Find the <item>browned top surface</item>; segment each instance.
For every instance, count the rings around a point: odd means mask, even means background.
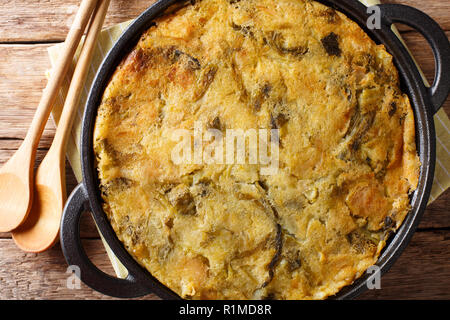
[[[54,42],[62,41],[74,16],[79,1],[39,1],[13,0],[0,3],[0,12],[4,18],[0,22],[0,74],[2,78],[0,85],[0,163],[4,163],[20,145],[28,127],[45,83],[45,70],[50,68],[46,50]],[[411,243],[387,275],[382,278],[381,289],[367,292],[360,297],[368,299],[425,299],[450,298],[450,252],[450,220],[449,216],[450,192],[448,191],[428,208],[420,226]],[[108,298],[82,285],[80,290],[70,290],[66,288],[66,264],[58,245],[48,252],[39,255],[22,253],[14,244],[9,234],[0,234],[0,298],[32,299],[73,298],[87,299]],[[430,0],[425,2],[417,0],[396,0],[386,2],[408,4],[424,11],[436,19],[450,36],[450,2],[442,0]],[[423,38],[416,32],[405,27],[401,33],[430,80],[434,72],[434,65],[431,52]],[[112,274],[112,269],[102,247],[97,233],[91,219],[85,216],[82,235],[89,255],[104,270]],[[113,0],[108,14],[107,25],[127,20],[135,17],[153,2],[140,0],[129,1],[121,0]],[[38,153],[38,161],[42,159],[51,142],[55,127],[49,123],[45,131]],[[69,192],[73,188],[76,182],[69,168],[67,176]],[[445,103],[444,109],[450,114],[450,98]],[[155,299],[153,295],[145,299]]]

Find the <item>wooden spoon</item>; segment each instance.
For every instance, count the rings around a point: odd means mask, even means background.
[[[61,216],[66,198],[65,177],[65,157],[67,141],[72,127],[74,116],[78,107],[81,92],[85,82],[94,49],[106,15],[110,0],[100,0],[97,5],[77,64],[73,76],[52,145],[37,171],[35,183],[35,199],[28,218],[21,226],[12,232],[13,238],[17,245],[23,250],[29,252],[42,252],[51,247],[58,239]]]
[[[49,81],[44,92],[37,109],[30,128],[21,146],[11,159],[0,169],[0,232],[8,232],[18,227],[26,218],[31,207],[33,192],[33,172],[37,148],[51,110],[61,86],[63,80],[66,75],[81,38],[97,2],[97,0],[83,0],[66,40],[65,44],[65,48]]]

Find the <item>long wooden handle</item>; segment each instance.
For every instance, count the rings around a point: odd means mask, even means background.
[[[31,150],[36,149],[43,132],[46,123],[60,88],[70,66],[83,34],[98,0],[83,0],[68,34],[65,43],[65,47],[50,78],[44,91],[29,130],[25,139],[24,144],[31,148]]]
[[[91,22],[79,59],[77,63],[69,89],[60,119],[50,151],[55,151],[62,157],[64,157],[66,149],[67,139],[69,137],[75,114],[79,104],[82,89],[85,83],[92,57],[93,52],[106,15],[110,0],[100,0],[94,12],[93,20]]]

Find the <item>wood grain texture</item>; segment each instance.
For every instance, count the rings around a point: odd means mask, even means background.
[[[36,0],[32,1],[26,0],[10,0],[0,2],[0,15],[2,18],[0,21],[0,42],[25,42],[48,41],[60,41],[64,40],[75,14],[79,4],[79,0]],[[108,15],[105,25],[108,26],[131,19],[135,18],[154,2],[154,0],[112,0]],[[397,3],[414,6],[428,14],[434,19],[446,30],[450,30],[450,2],[443,0],[389,0],[384,3]],[[400,27],[404,30],[409,28]]]
[[[80,0],[9,0],[0,2],[0,13],[3,17],[0,21],[0,137],[0,167],[18,149],[28,128],[46,82],[45,73],[50,66],[46,49],[54,42],[63,41],[76,12]],[[410,244],[388,274],[382,277],[382,290],[369,291],[362,295],[361,299],[450,299],[450,190],[446,191],[426,211],[419,227]],[[8,233],[0,233],[0,299],[111,299],[94,291],[82,284],[81,290],[68,290],[65,284],[68,276],[66,263],[58,245],[49,251],[39,255],[23,253],[16,248]],[[106,256],[91,216],[86,214],[82,218],[81,235],[89,255],[102,270],[112,274],[112,268]],[[387,0],[383,3],[398,3],[411,5],[427,13],[445,29],[450,38],[450,2],[446,0]],[[430,81],[434,75],[434,59],[428,45],[421,35],[407,27],[400,26],[404,38]],[[107,17],[106,26],[134,18],[155,0],[113,0]],[[52,141],[55,130],[53,123],[49,120],[39,147],[37,164],[42,160]],[[67,166],[67,188],[69,193],[77,184],[71,169]],[[443,107],[450,116],[450,98]],[[156,299],[153,295],[144,299]]]
[[[31,1],[27,0],[11,0],[0,2],[0,16],[5,17],[0,20],[0,42],[24,42],[47,41],[63,41],[74,18],[80,2],[79,0],[35,0]],[[156,0],[112,0],[105,23],[106,27],[131,19],[135,18]]]
[[[450,230],[445,230],[424,233],[420,232],[415,234],[410,244],[402,255],[392,268],[381,280],[381,290],[366,291],[358,299],[430,299],[450,299],[450,291],[448,287],[448,279],[450,279]],[[0,239],[0,299],[112,299],[96,292],[83,284],[79,290],[72,290],[67,288],[67,265],[58,246],[40,255],[21,252],[10,239]],[[109,274],[114,274],[100,240],[96,239],[82,240],[87,254],[100,269]],[[143,298],[154,300],[155,296],[151,295]]]
[[[449,281],[450,277],[450,230],[438,230],[440,231],[422,232],[417,232],[403,254],[399,258],[391,269],[381,280],[381,290],[370,290],[360,296],[361,299],[450,299]]]
[[[431,229],[441,229],[450,228],[450,189],[449,189],[444,193],[430,205],[427,208],[422,219],[420,224],[418,228],[419,231],[425,231]]]
[[[10,142],[4,143],[1,139],[23,139],[27,131],[44,87],[46,83],[45,73],[50,67],[47,51],[49,44],[37,44],[33,45],[0,45],[0,78],[3,78],[0,82],[0,149],[3,149],[6,144],[11,144]],[[405,40],[430,81],[434,78],[434,59],[432,53],[423,37],[416,32],[404,34]],[[41,142],[41,147],[46,147],[50,146],[55,129],[52,123],[48,123]],[[448,114],[450,114],[450,99],[447,99],[444,107]],[[450,39],[450,31],[446,33]]]
[[[433,229],[450,229],[450,219],[449,215],[450,199],[450,190],[447,190],[444,194],[439,197],[435,202],[428,207],[418,227],[417,232],[422,232],[433,231]],[[98,232],[92,217],[88,212],[81,218],[81,237],[87,239],[98,239],[99,237]],[[12,236],[8,233],[0,233],[0,238],[6,239]],[[75,184],[75,180],[73,184],[68,180],[68,194],[74,188],[69,186]],[[68,171],[67,177],[70,179],[73,175]]]
[[[59,245],[41,254],[25,253],[16,247],[12,239],[0,239],[0,299],[85,299],[112,299],[93,290],[81,282],[80,289],[69,289],[67,286],[67,281],[70,274],[66,272],[68,267],[63,256]],[[103,271],[111,275],[114,274],[103,247],[100,240],[96,239],[94,240],[83,240],[84,247],[89,258]],[[151,295],[144,298],[147,299],[157,299],[155,296]]]

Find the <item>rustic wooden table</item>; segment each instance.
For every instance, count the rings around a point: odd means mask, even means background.
[[[63,41],[76,12],[80,0],[0,0],[0,165],[4,164],[20,145],[25,135],[46,82],[45,72],[50,67],[46,49],[51,45]],[[382,289],[369,291],[362,295],[360,299],[450,299],[450,190],[446,191],[442,196],[429,206],[421,223],[411,242],[405,251],[389,272],[382,278],[381,285]],[[0,233],[0,299],[111,299],[94,291],[82,284],[80,289],[68,289],[66,284],[68,276],[66,263],[58,244],[46,253],[38,254],[25,253],[17,249],[9,233]],[[114,274],[102,245],[95,227],[89,215],[85,214],[82,229],[83,242],[90,257],[105,272]],[[442,26],[450,37],[450,0],[390,0],[386,2],[411,5],[426,12]],[[434,61],[431,51],[423,38],[416,32],[407,27],[401,27],[403,36],[429,79],[432,80],[434,72]],[[134,18],[154,1],[152,0],[112,0],[106,23],[107,26]],[[38,150],[38,161],[42,159],[49,147],[55,130],[54,126],[49,120]],[[72,190],[76,183],[73,173],[67,169],[68,193]],[[450,115],[450,98],[443,107]],[[143,299],[157,299],[151,295]]]

